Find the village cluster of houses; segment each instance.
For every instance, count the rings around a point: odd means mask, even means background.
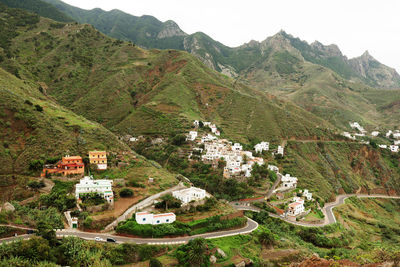
[[[138,224],[150,224],[155,225],[169,223],[173,223],[176,219],[176,214],[172,213],[155,214],[145,211],[143,212],[139,212],[135,213],[135,219]],[[182,202],[182,206],[186,205],[192,202],[200,201],[206,198],[206,190],[195,187],[185,188],[186,189],[177,190],[172,192],[172,196],[178,199]]]
[[[65,155],[60,161],[55,164],[46,164],[43,169],[41,173],[41,177],[45,177],[47,173],[48,174],[59,174],[64,176],[73,175],[83,175],[85,171],[85,168],[83,160],[81,156],[75,156]],[[107,170],[107,155],[106,151],[89,151],[89,163],[96,165],[98,170]]]
[[[281,183],[280,187],[274,190],[278,199],[283,199],[283,194],[278,191],[286,191],[291,190],[296,188],[298,179],[288,174],[283,175],[279,173],[279,167],[272,165],[268,165],[268,169],[277,173],[277,175],[281,177]],[[289,205],[286,214],[289,216],[293,216],[295,217],[305,212],[304,204],[305,200],[309,201],[313,201],[312,193],[305,189],[304,191],[300,190],[304,199],[296,196],[292,199],[292,201]]]
[[[264,162],[263,158],[259,157],[255,157],[251,151],[244,151],[243,146],[239,143],[234,143],[234,144],[226,139],[220,139],[217,137],[220,133],[217,127],[213,124],[209,122],[201,122],[206,127],[210,127],[211,131],[214,135],[207,133],[200,137],[198,135],[198,131],[190,131],[187,136],[187,140],[195,142],[199,145],[204,144],[204,149],[197,147],[193,148],[193,150],[201,154],[201,160],[205,162],[210,163],[215,167],[218,166],[218,161],[223,159],[226,163],[224,170],[224,177],[227,178],[242,175],[249,178],[254,164],[262,165]],[[263,142],[256,144],[254,148],[256,153],[261,153],[269,150],[269,142]],[[279,146],[276,154],[279,154],[283,156],[284,148]],[[200,122],[197,120],[193,122],[196,129],[200,126]],[[189,154],[189,158],[190,160],[194,154]]]
[[[399,152],[400,138],[400,132],[399,130],[391,131],[393,130],[388,130],[385,134],[385,138],[389,138],[393,137],[395,139],[399,139],[394,141],[392,145],[380,144],[378,144],[379,147],[383,149],[388,149],[392,152],[397,153]],[[344,131],[342,135],[350,139],[355,140],[356,140],[356,137],[363,137],[367,135],[367,131],[357,122],[349,122],[350,126],[352,129],[356,129],[358,132],[353,133],[345,132]],[[377,137],[381,134],[379,131],[373,130],[370,135],[373,137]],[[362,143],[369,144],[369,142],[367,141],[362,141]]]

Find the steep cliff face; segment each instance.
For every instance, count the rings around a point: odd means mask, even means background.
[[[375,85],[376,87],[389,89],[396,88],[400,88],[400,76],[395,69],[389,67],[381,63],[371,56],[367,50],[364,54],[359,57],[355,58],[349,60],[349,62],[352,67],[358,74],[366,79]]]

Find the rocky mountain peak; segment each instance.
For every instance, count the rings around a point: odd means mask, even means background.
[[[177,24],[173,21],[171,20],[167,20],[163,25],[163,26],[162,30],[158,33],[157,38],[159,39],[177,36],[186,36],[187,34],[181,30]]]
[[[321,43],[317,41],[314,41],[314,42],[310,44],[310,46],[318,51],[323,53],[324,57],[343,57],[343,55],[339,48],[336,44],[324,45]]]
[[[368,50],[366,50],[360,57],[361,59],[366,60],[375,60],[376,62],[375,58],[373,58],[370,54]]]
[[[352,67],[363,77],[373,82],[377,87],[384,88],[400,88],[400,76],[395,69],[389,67],[381,63],[371,56],[368,50],[367,50],[359,57],[348,60]]]
[[[255,48],[259,47],[260,43],[259,42],[255,40],[251,40],[251,41],[242,45],[241,47],[246,48]]]

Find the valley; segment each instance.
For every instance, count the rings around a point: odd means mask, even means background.
[[[377,61],[367,51],[359,57],[348,59],[336,45],[324,45],[316,41],[310,44],[282,31],[260,42],[252,41],[238,47],[229,47],[201,32],[187,34],[173,21],[162,22],[151,16],[136,17],[118,10],[83,10],[57,0],[33,0],[18,2],[0,0],[0,266],[112,266],[116,265],[177,266],[309,266],[310,262],[323,265],[351,266],[369,264],[397,264],[400,253],[398,224],[400,185],[399,123],[400,77],[395,70]]]

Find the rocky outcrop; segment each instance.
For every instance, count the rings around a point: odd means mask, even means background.
[[[11,212],[15,211],[15,208],[11,203],[7,202],[3,205],[2,209],[6,211],[11,211]]]
[[[157,34],[157,38],[160,39],[172,37],[177,36],[186,36],[187,34],[181,30],[177,24],[173,21],[171,20],[169,20],[165,22],[161,31]]]
[[[210,263],[215,264],[217,262],[217,258],[213,255],[211,255],[210,258]]]
[[[381,63],[371,56],[367,50],[364,54],[359,57],[348,60],[351,66],[357,73],[368,81],[369,81],[377,87],[381,88],[390,89],[400,88],[400,76],[395,69],[389,67]]]
[[[219,248],[217,248],[217,251],[219,255],[223,258],[227,257],[226,256],[225,252],[221,249]]]
[[[344,56],[343,55],[338,46],[334,44],[328,45],[326,46],[321,43],[317,41],[314,41],[310,46],[314,49],[318,51],[320,56],[325,58],[334,57],[339,57],[347,60],[348,59]]]
[[[208,53],[201,50],[204,50],[198,39],[195,35],[190,35],[192,36],[185,37],[184,40],[184,49],[201,60],[206,66],[214,70],[216,70],[216,66],[214,63],[214,58]]]
[[[228,76],[232,78],[235,78],[239,75],[235,72],[234,68],[228,65],[223,65],[218,62],[217,63],[217,64],[219,68],[221,73]]]

